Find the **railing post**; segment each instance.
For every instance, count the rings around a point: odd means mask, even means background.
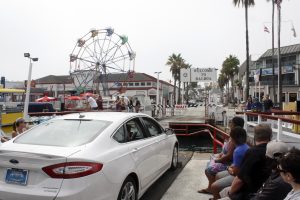
[[[213,151],[215,155],[217,152],[217,145],[215,139],[216,141],[216,130],[214,127],[213,134]]]
[[[247,115],[248,114],[244,113],[244,128],[247,132]]]
[[[271,128],[275,128],[275,124],[273,118],[271,121]],[[272,116],[275,116],[275,113],[272,113]]]
[[[258,115],[258,119],[257,123],[260,124],[261,124],[262,120],[261,115]]]
[[[278,130],[277,135],[277,136],[276,140],[279,141],[280,141],[281,136],[282,132],[282,120],[280,119],[278,119],[278,127],[277,132]]]

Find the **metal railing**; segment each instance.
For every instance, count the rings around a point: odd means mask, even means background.
[[[213,152],[216,153],[217,153],[217,148],[218,146],[223,147],[224,143],[225,140],[229,138],[229,135],[224,131],[212,125],[203,123],[169,123],[169,127],[173,129],[175,132],[176,136],[189,137],[197,135],[208,134],[212,140],[213,142]],[[192,127],[200,129],[192,132],[191,133],[189,127]]]
[[[292,138],[293,139],[300,139],[300,134],[293,132],[293,130],[289,128],[288,129],[288,124],[293,124],[291,125],[296,126],[300,125],[300,120],[292,119],[285,117],[293,115],[296,116],[300,116],[300,112],[284,111],[274,111],[270,112],[236,112],[236,114],[241,115],[243,115],[244,121],[245,121],[244,128],[246,131],[249,125],[253,127],[259,124],[266,123],[266,124],[270,124],[273,132],[277,133],[276,139],[277,141],[281,141],[284,135]],[[248,117],[257,118],[257,120],[252,121],[248,121]],[[269,121],[262,121],[265,120],[271,120],[271,122]],[[274,126],[277,125],[277,127]]]

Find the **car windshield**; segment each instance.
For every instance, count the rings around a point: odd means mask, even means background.
[[[73,147],[82,145],[90,142],[93,140],[107,128],[112,122],[108,121],[96,120],[74,120],[59,119],[55,120],[51,120],[44,123],[26,132],[19,137],[13,142],[23,144],[41,145],[50,146]]]

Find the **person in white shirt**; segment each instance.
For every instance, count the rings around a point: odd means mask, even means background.
[[[125,108],[126,112],[129,112],[129,98],[126,96],[122,96],[123,99],[124,97]]]
[[[87,96],[87,100],[92,111],[93,110],[97,110],[98,108],[97,102],[96,101],[93,97],[89,96]]]

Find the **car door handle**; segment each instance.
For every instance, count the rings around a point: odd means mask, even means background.
[[[132,151],[133,153],[139,151],[139,148],[133,148]]]

